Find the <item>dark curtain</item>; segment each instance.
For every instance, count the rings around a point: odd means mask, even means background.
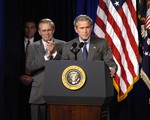
[[[18,90],[19,83],[18,79],[20,74],[21,61],[20,57],[21,51],[22,37],[22,25],[24,20],[30,18],[34,19],[37,23],[43,18],[49,18],[53,20],[56,26],[55,37],[63,40],[68,41],[72,39],[76,36],[73,25],[73,21],[76,16],[80,14],[87,14],[93,19],[93,23],[95,20],[98,0],[5,0],[3,8],[3,2],[4,1],[0,0],[0,10],[1,8],[0,14],[1,18],[0,23],[0,40],[1,38],[0,45],[0,52],[1,50],[0,58],[1,56],[0,62],[1,68],[0,91],[0,101],[1,105],[0,110],[0,119],[3,118],[2,120],[19,120],[19,104],[18,106],[19,101],[18,97],[20,92]],[[112,103],[111,119],[112,120],[148,120],[147,115],[147,110],[148,104],[147,106],[148,89],[141,79],[140,81],[136,83],[132,91],[131,91],[126,99],[119,103],[118,103],[116,99],[116,94]],[[4,23],[4,30],[3,27],[3,21]],[[3,58],[3,53],[5,54]],[[2,77],[4,73],[4,78]],[[4,22],[3,20],[4,17]],[[4,51],[3,50],[4,47]],[[4,57],[4,61],[3,60]]]
[[[4,29],[3,23],[4,25],[4,15],[3,11],[4,13],[3,0],[0,0],[0,105],[1,103],[0,107],[1,105],[0,110],[0,118],[3,119],[4,119],[5,114],[4,99],[4,36],[3,32],[4,34],[4,30],[3,27]]]

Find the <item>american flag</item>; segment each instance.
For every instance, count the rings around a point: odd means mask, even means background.
[[[147,11],[146,15],[145,28],[146,26],[146,31],[145,33],[144,31],[145,35],[143,35],[142,46],[143,44],[142,48],[143,46],[143,52],[142,65],[141,74],[140,72],[141,76],[141,77],[144,81],[148,87],[150,91],[150,7]]]
[[[148,9],[146,15],[146,19],[145,23],[146,29],[150,29],[150,9]]]
[[[118,69],[117,74],[113,81],[114,86],[118,93],[117,97],[119,102],[120,101],[126,98],[129,92],[133,87],[134,83],[139,79],[139,61],[138,40],[137,20],[136,11],[136,0],[99,0],[99,2],[97,10],[97,14],[94,28],[94,32],[96,36],[105,38],[109,41],[109,45],[112,50],[113,56],[118,66]]]

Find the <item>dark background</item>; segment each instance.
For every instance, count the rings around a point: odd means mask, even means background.
[[[76,36],[73,26],[73,21],[76,16],[80,14],[87,14],[95,21],[96,12],[97,8],[98,0],[0,0],[0,16],[1,20],[0,21],[0,59],[0,75],[1,73],[0,80],[0,120],[19,120],[19,104],[18,97],[20,93],[18,90],[18,81],[20,66],[21,61],[20,60],[22,37],[22,25],[24,20],[28,18],[33,18],[37,23],[44,18],[48,18],[52,19],[56,26],[55,38],[63,39],[64,41],[68,41],[72,39]],[[112,105],[111,120],[148,120],[148,90],[143,81],[139,80],[134,86],[133,90],[129,94],[127,98],[121,102],[117,103],[115,95]]]

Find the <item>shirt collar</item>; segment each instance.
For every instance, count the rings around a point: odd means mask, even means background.
[[[25,36],[25,43],[29,42],[27,41],[30,40],[30,43],[33,43],[34,41],[34,37],[33,37],[29,39],[27,38]]]
[[[79,41],[82,42],[87,42],[88,45],[90,41],[90,36],[86,41],[82,40],[79,36]]]

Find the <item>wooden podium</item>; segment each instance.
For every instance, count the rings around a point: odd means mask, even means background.
[[[45,100],[49,105],[50,120],[106,120],[108,116],[107,115],[108,106],[114,94],[113,83],[112,79],[110,76],[108,66],[102,61],[69,61],[61,60],[63,61],[57,60],[59,61],[55,60],[54,61],[50,60],[52,61],[47,61],[45,64],[45,78],[43,92],[43,96]],[[81,81],[80,82],[75,84],[71,84],[69,80],[67,82],[69,74],[73,71],[74,73],[74,70],[78,72],[79,72]],[[84,79],[84,74],[85,76],[85,80],[83,86],[77,85],[83,82],[82,79]],[[64,81],[64,78],[66,78],[66,81]],[[66,86],[65,84],[70,84]],[[80,86],[79,88],[77,87]]]

